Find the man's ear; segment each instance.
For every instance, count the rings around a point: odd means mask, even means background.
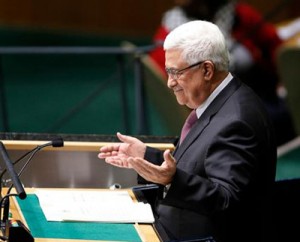
[[[206,63],[205,61],[203,65],[204,75],[204,79],[207,80],[211,80],[215,70],[214,64],[210,61],[206,61]]]

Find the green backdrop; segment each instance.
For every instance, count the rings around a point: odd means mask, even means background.
[[[23,54],[1,54],[1,69],[1,109],[0,132],[7,132],[67,133],[78,134],[114,134],[118,131],[125,132],[129,134],[137,134],[136,109],[133,57],[129,55],[123,56],[125,74],[121,80],[118,65],[119,56],[106,54]],[[150,38],[140,39],[130,39],[118,36],[83,35],[58,32],[52,33],[40,31],[0,28],[0,47],[27,46],[96,46],[119,47],[124,40],[129,41],[138,46],[142,46],[151,44]],[[167,125],[157,111],[155,106],[145,97],[146,129],[143,134],[150,135],[178,135],[169,130]]]

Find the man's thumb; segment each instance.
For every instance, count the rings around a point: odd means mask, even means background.
[[[133,143],[135,139],[133,137],[121,134],[120,132],[117,132],[117,136],[119,140],[125,143]]]
[[[171,153],[172,152],[168,149],[164,151],[164,159],[167,163],[172,162],[176,161],[175,160]]]

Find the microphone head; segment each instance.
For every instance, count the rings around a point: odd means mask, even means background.
[[[24,191],[23,191],[18,194],[18,195],[21,200],[24,200],[27,196],[26,192]]]
[[[64,146],[64,142],[62,138],[60,137],[57,138],[51,141],[53,147],[60,147]]]

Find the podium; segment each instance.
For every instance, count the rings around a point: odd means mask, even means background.
[[[133,170],[125,169],[120,169],[107,164],[97,157],[100,147],[112,142],[119,142],[115,136],[87,135],[34,134],[0,133],[0,137],[6,148],[12,161],[16,160],[28,151],[53,139],[58,136],[62,137],[64,141],[64,147],[57,148],[47,147],[37,153],[22,175],[21,180],[25,187],[47,188],[54,189],[107,189],[116,183],[129,190],[137,184],[137,175]],[[114,229],[113,234],[119,233],[124,235],[132,231],[136,234],[136,239],[122,241],[147,241],[156,242],[160,240],[151,224],[120,224],[120,229]],[[32,232],[30,223],[41,217],[39,215],[30,220],[25,216],[25,212],[21,210],[16,198],[10,198],[10,209],[13,219],[22,223]],[[152,137],[143,136],[137,137],[148,145],[161,149],[174,149],[173,143],[174,137]],[[88,238],[51,238],[44,234],[40,237],[34,236],[36,242],[70,242],[78,241],[82,242],[91,241],[119,241],[123,239],[105,237],[91,240]],[[102,228],[108,237],[109,236],[112,225],[106,225],[106,229]],[[24,163],[24,162],[20,162],[15,167],[18,172]],[[25,190],[29,197],[33,190],[29,188]],[[42,224],[40,230],[48,224]],[[3,188],[3,195],[7,191]],[[92,231],[87,228],[87,232]],[[27,197],[24,202],[28,199]]]
[[[26,190],[27,196],[26,200],[22,200],[22,206],[16,198],[11,199],[10,211],[14,220],[20,220],[32,233],[35,242],[73,242],[78,241],[82,242],[103,241],[139,241],[144,242],[148,241],[155,242],[160,242],[159,238],[156,233],[151,224],[123,224],[91,223],[83,223],[71,222],[67,223],[63,222],[48,222],[44,219],[40,209],[37,209],[38,203],[32,202],[33,194],[35,189],[31,188]],[[130,190],[129,192],[133,200],[136,200],[133,194]]]

